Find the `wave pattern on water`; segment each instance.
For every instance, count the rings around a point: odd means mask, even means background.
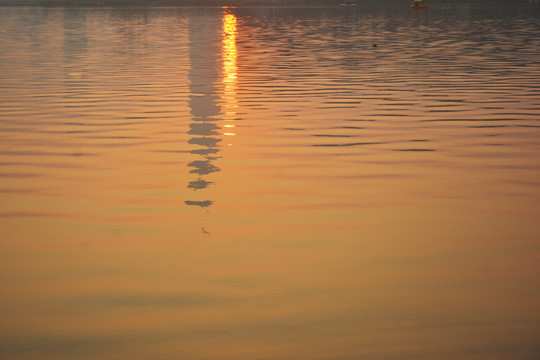
[[[406,5],[363,4],[357,7],[119,8],[2,7],[0,14],[0,252],[3,328],[0,332],[0,357],[7,360],[176,358],[181,359],[381,359],[396,358],[529,360],[536,358],[539,317],[538,259],[540,179],[540,27],[537,5],[435,0],[427,11],[414,11]]]

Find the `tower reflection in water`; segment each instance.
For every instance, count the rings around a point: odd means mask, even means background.
[[[222,170],[213,163],[219,158],[222,127],[217,122],[225,121],[223,136],[233,136],[234,120],[236,113],[237,59],[236,42],[236,17],[231,11],[226,9],[222,21],[214,21],[212,16],[196,14],[190,17],[189,26],[190,51],[189,56],[191,65],[189,74],[190,86],[189,106],[191,111],[192,121],[188,134],[194,135],[188,142],[196,147],[190,153],[198,156],[198,159],[191,161],[187,166],[191,168],[190,173],[198,175],[196,179],[189,182],[188,188],[195,191],[206,189],[214,183],[205,176]],[[185,200],[186,204],[207,208],[213,204],[212,200]]]

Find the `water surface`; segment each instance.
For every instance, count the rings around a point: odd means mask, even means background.
[[[0,230],[1,298],[0,357],[7,360],[62,359],[416,359],[537,359],[540,355],[540,85],[540,13],[536,3],[434,2],[428,11],[409,10],[406,2],[344,9],[339,7],[167,8],[71,8],[1,7],[0,20]]]

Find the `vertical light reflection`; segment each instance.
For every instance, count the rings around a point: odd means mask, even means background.
[[[224,89],[222,97],[223,101],[223,119],[225,122],[223,135],[230,136],[234,136],[234,122],[236,117],[238,104],[237,103],[237,50],[236,45],[237,23],[237,17],[227,9],[224,17],[223,24],[223,46],[222,50],[223,58],[223,81]],[[229,143],[228,145],[233,145]]]

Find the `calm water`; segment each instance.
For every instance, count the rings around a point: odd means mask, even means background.
[[[0,356],[3,360],[78,359],[354,360],[391,359],[540,359],[540,8],[535,2],[434,2],[428,11],[412,11],[406,1],[344,9],[339,7],[299,8],[156,8],[152,9],[0,7]]]

